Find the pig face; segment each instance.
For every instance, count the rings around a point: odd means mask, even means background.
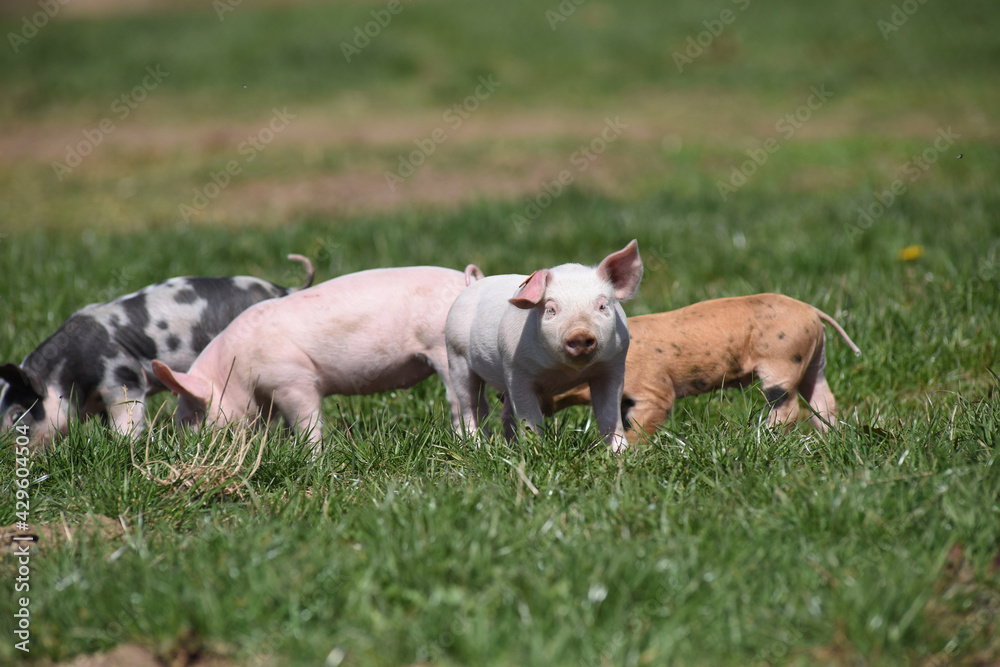
[[[577,264],[569,264],[534,272],[524,283],[518,292],[509,302],[517,308],[530,311],[525,325],[537,329],[535,339],[550,357],[569,367],[583,368],[609,354],[617,353],[618,326],[626,318],[618,301],[630,298],[636,290],[642,275],[642,265],[634,242],[622,250],[606,258],[596,270]]]
[[[26,426],[31,445],[44,446],[57,435],[68,430],[69,414],[73,406],[68,396],[59,396],[53,388],[47,385],[28,371],[14,364],[8,363],[0,366],[0,432],[6,432],[17,426]]]

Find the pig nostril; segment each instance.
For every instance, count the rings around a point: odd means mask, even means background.
[[[570,355],[575,357],[590,354],[597,348],[597,341],[594,336],[582,333],[569,337],[564,344],[565,349]]]

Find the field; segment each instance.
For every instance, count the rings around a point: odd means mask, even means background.
[[[657,312],[712,298],[775,291],[813,304],[838,319],[864,353],[858,358],[828,330],[828,376],[843,423],[824,436],[805,423],[787,432],[768,429],[761,387],[683,399],[652,442],[617,457],[606,450],[585,408],[561,412],[541,436],[475,445],[451,431],[440,380],[379,396],[327,398],[323,454],[315,460],[285,431],[184,433],[172,425],[173,397],[153,398],[160,414],[148,436],[132,443],[91,420],[30,461],[30,589],[18,589],[15,434],[0,435],[0,583],[0,663],[210,665],[983,665],[1000,663],[1000,348],[1000,8],[985,0],[944,2],[653,2],[264,2],[221,0],[209,3],[59,3],[51,18],[33,1],[0,4],[0,359],[19,362],[76,309],[176,275],[255,275],[290,286],[302,280],[291,251],[312,257],[320,280],[379,266],[478,264],[487,274],[529,271],[569,261],[593,263],[636,238],[646,268],[628,315]],[[16,648],[21,597],[29,598],[30,654]],[[245,455],[214,470],[191,468],[229,447]]]

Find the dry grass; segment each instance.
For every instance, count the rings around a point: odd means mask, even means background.
[[[153,432],[149,430],[145,443],[144,459],[141,463],[136,461],[134,440],[131,449],[132,464],[145,478],[161,486],[184,490],[199,489],[209,493],[219,492],[228,496],[242,497],[246,484],[259,467],[268,438],[267,430],[256,430],[246,425],[239,425],[232,428],[213,430],[209,441],[199,439],[194,453],[190,460],[180,460],[172,463],[162,459],[151,459],[150,448],[153,438]],[[256,457],[250,466],[246,466],[248,458],[256,446]]]

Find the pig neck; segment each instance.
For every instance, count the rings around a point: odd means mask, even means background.
[[[241,414],[256,411],[258,406],[252,391],[248,391],[249,385],[240,375],[246,370],[245,360],[241,362],[237,350],[233,349],[223,340],[216,338],[205,350],[202,355],[202,361],[207,363],[212,370],[211,374],[204,374],[193,368],[191,373],[200,377],[213,386],[211,400],[215,405],[210,406],[211,411],[221,410],[228,414]]]

